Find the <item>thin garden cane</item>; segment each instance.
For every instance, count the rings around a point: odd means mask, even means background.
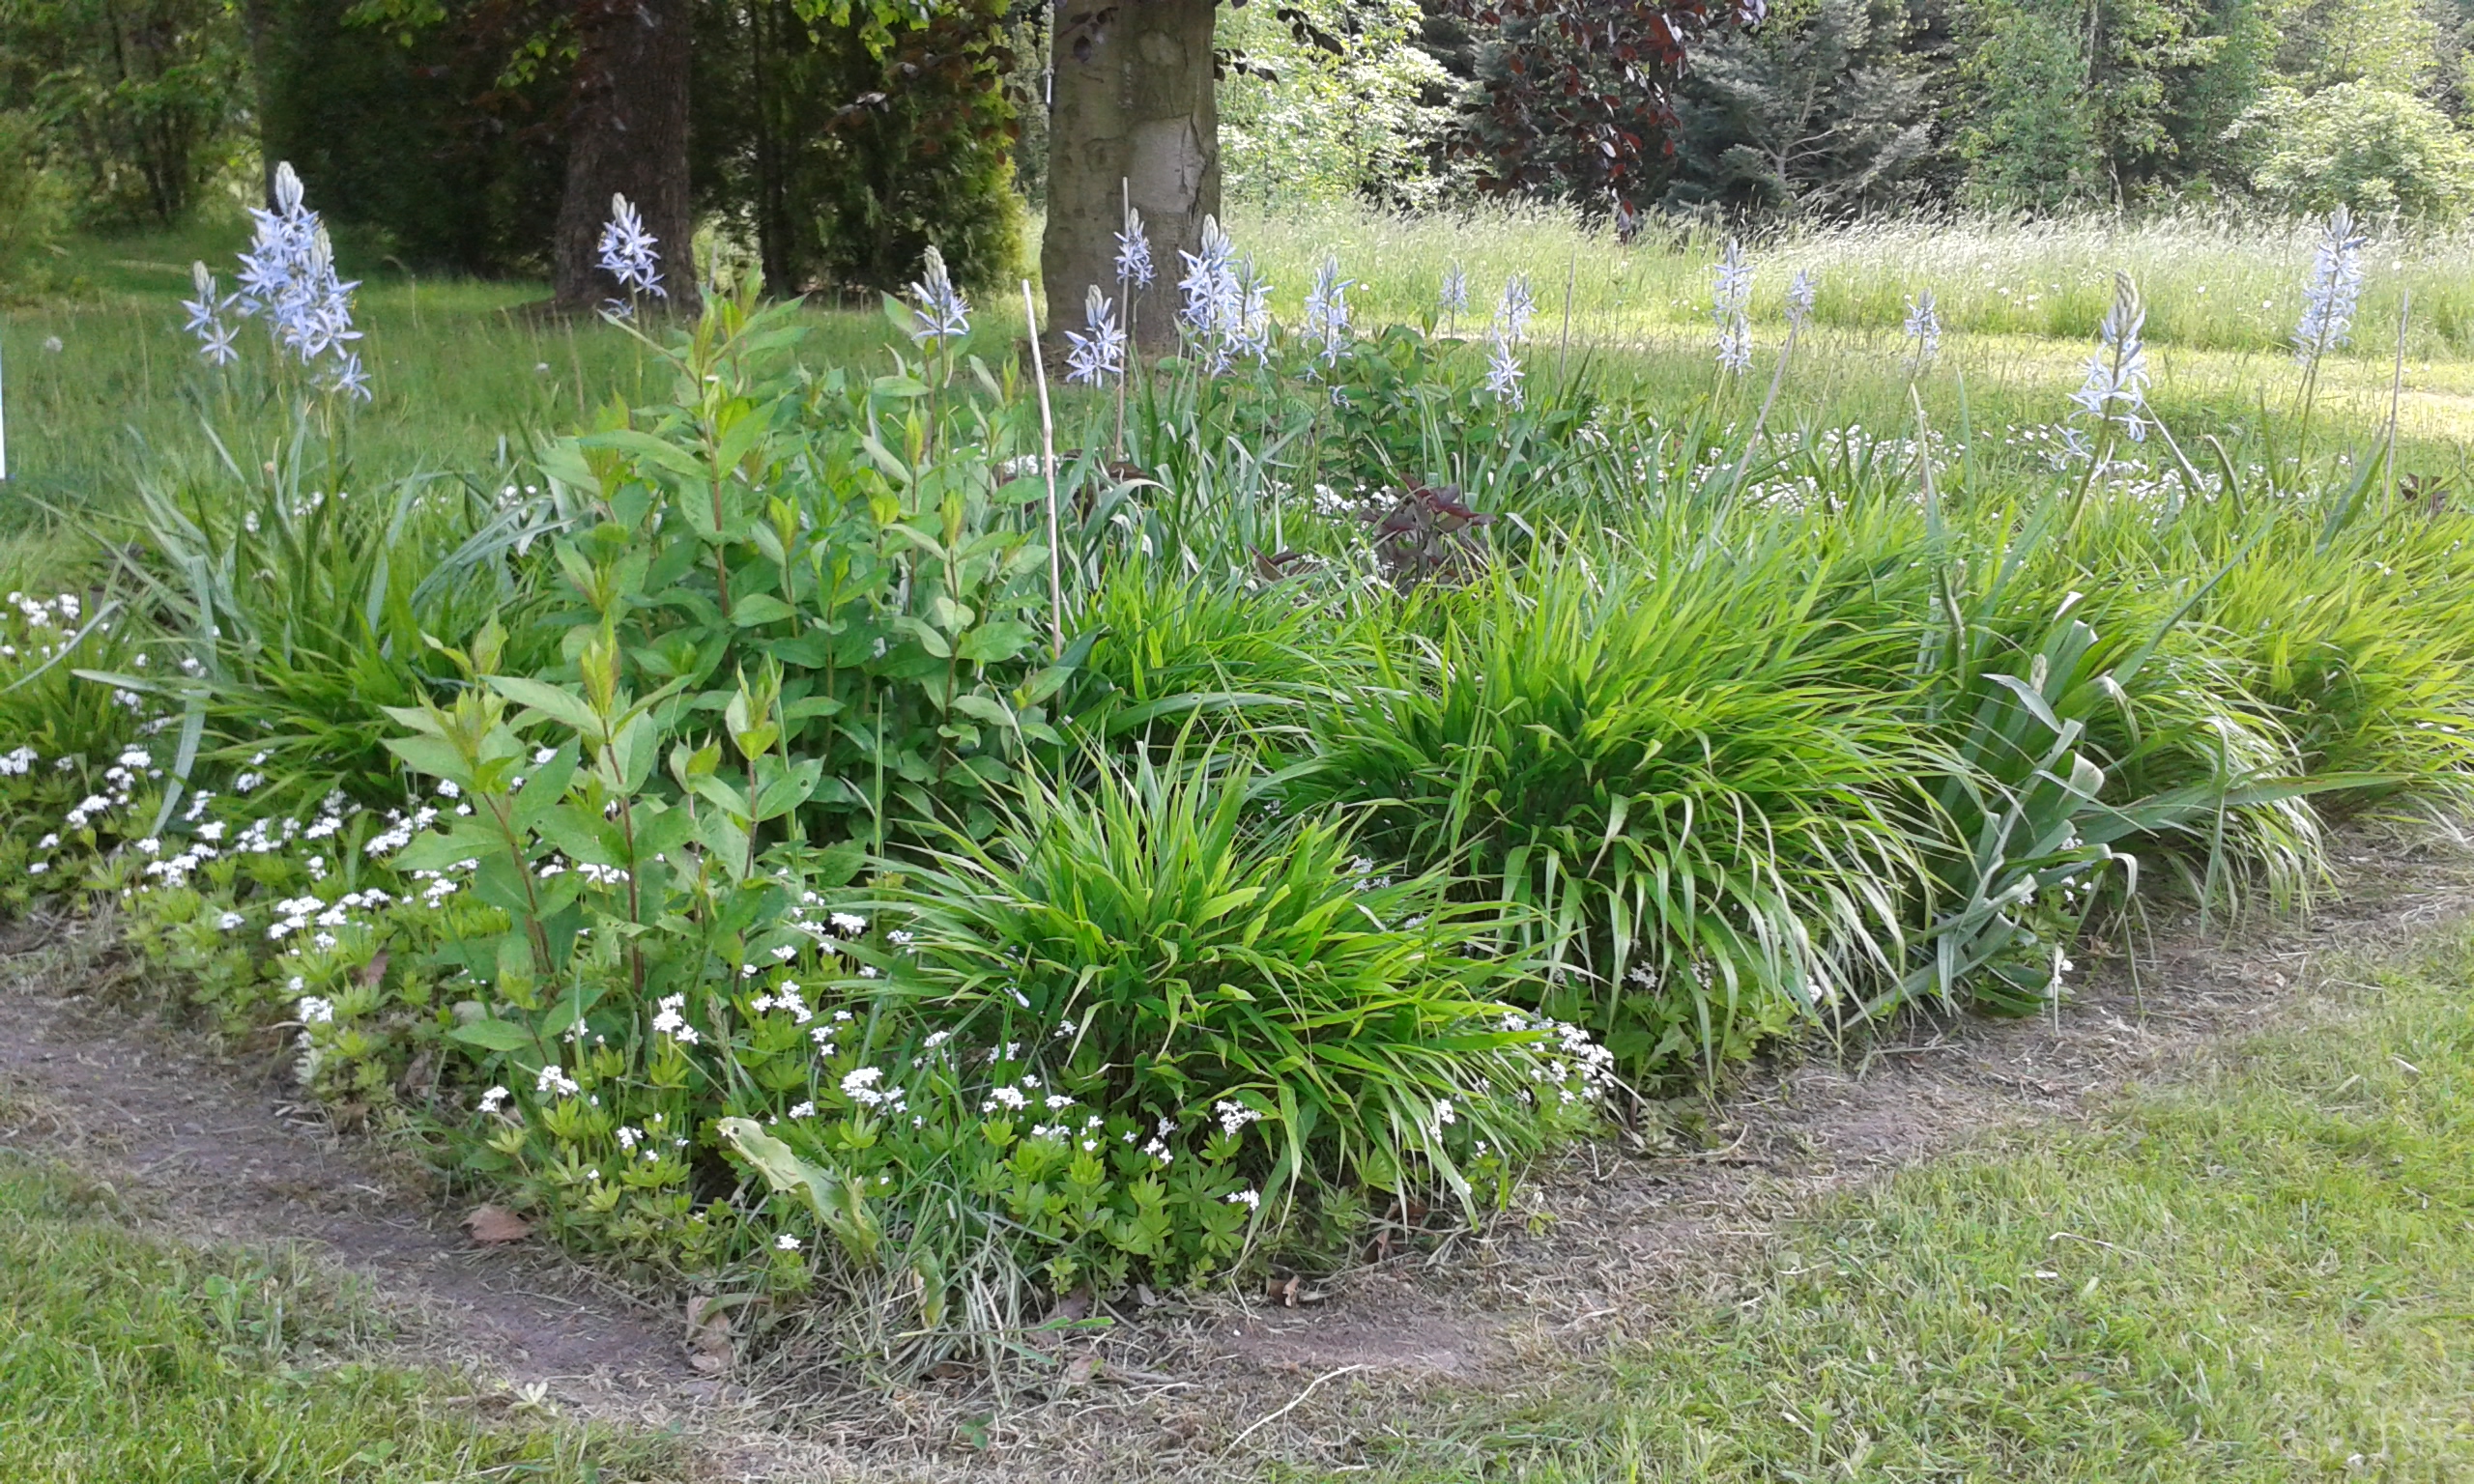
[[[1051,612],[1052,655],[1059,659],[1063,654],[1060,547],[1054,443],[1050,394],[1039,335],[1039,324],[1029,279],[1023,278],[1021,286],[1041,419]]]
[[[2411,307],[2411,291],[2409,287],[2402,291],[2397,335],[2392,381],[2391,412],[2388,422],[2386,445],[2386,471],[2389,504],[2393,508],[2400,487],[2397,460],[2402,375]]]

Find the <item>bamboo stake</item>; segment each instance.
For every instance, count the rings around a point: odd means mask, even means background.
[[[1568,263],[1568,277],[1563,308],[1561,339],[1559,346],[1558,368],[1559,388],[1567,382],[1567,364],[1571,327],[1571,317],[1577,268],[1577,244],[1575,244]]]
[[[2386,472],[2390,504],[2394,504],[2400,486],[2397,458],[2402,373],[2411,305],[2411,291],[2408,287],[2403,292],[2401,307],[2392,382],[2392,403],[2387,441]]]
[[[1026,277],[1021,280],[1027,332],[1033,361],[1041,419],[1051,601],[1052,656],[1061,658],[1063,647],[1061,618],[1062,612],[1060,540],[1052,419],[1037,317],[1030,281]]]

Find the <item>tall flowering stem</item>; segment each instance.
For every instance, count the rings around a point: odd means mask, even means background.
[[[1469,301],[1467,275],[1462,266],[1455,260],[1447,269],[1442,280],[1438,297],[1438,306],[1447,318],[1446,333],[1449,337],[1456,331],[1456,314],[1466,311]]]
[[[188,330],[200,336],[202,356],[217,366],[235,359],[228,313],[266,319],[273,342],[292,353],[302,366],[318,371],[321,389],[364,402],[371,398],[367,375],[351,344],[362,337],[353,324],[353,293],[360,283],[338,279],[331,242],[318,213],[306,207],[301,178],[288,162],[277,162],[271,209],[251,209],[254,229],[250,246],[241,254],[236,293],[224,297],[202,263],[193,265],[192,277],[199,298],[183,305],[189,313]]]
[[[1350,312],[1344,297],[1355,281],[1340,277],[1340,266],[1336,256],[1325,256],[1305,302],[1305,330],[1318,348],[1318,357],[1326,366],[1336,366],[1350,339]]]
[[[2073,506],[2073,517],[2109,461],[2117,436],[2126,436],[2134,442],[2143,442],[2149,422],[2145,394],[2149,381],[2143,336],[2145,307],[2135,281],[2127,272],[2116,271],[2114,299],[2099,328],[2100,346],[2089,359],[2082,387],[2070,397],[2079,410],[2071,415],[2095,417],[2104,433],[2103,443],[2091,447],[2089,469]]]
[[[1786,299],[1789,331],[1773,371],[1773,376],[1752,428],[1749,443],[1757,444],[1768,417],[1781,389],[1786,373],[1803,328],[1808,321],[1816,299],[1818,284],[1808,270],[1798,270],[1791,280]]]
[[[2322,223],[2315,248],[2313,268],[2305,289],[2303,313],[2291,338],[2305,377],[2299,395],[2300,436],[2306,441],[2321,360],[2330,350],[2348,344],[2363,284],[2361,254],[2367,239],[2359,232],[2348,209],[2341,204]]]
[[[939,374],[931,381],[928,439],[933,443],[940,414],[938,392],[952,381],[956,347],[967,337],[970,328],[969,308],[964,297],[953,284],[940,251],[932,244],[923,251],[923,275],[907,287],[912,300],[910,339],[939,364]]]
[[[603,311],[617,318],[633,318],[638,300],[646,296],[666,300],[669,294],[662,278],[656,248],[659,240],[645,230],[639,212],[622,194],[613,194],[611,218],[604,224],[597,244],[596,266],[615,278],[625,297],[604,300]]]
[[[1225,374],[1241,356],[1261,361],[1269,351],[1268,285],[1255,275],[1251,264],[1239,261],[1233,243],[1215,217],[1205,216],[1198,253],[1179,252],[1186,270],[1178,284],[1181,294],[1180,329],[1196,360],[1211,378]]]
[[[1124,195],[1122,227],[1116,235],[1115,271],[1118,282],[1118,300],[1126,309],[1125,331],[1129,357],[1140,354],[1135,340],[1137,328],[1138,292],[1149,288],[1155,280],[1156,271],[1150,243],[1142,218],[1130,202],[1130,182],[1120,181]],[[1124,458],[1127,389],[1126,378],[1121,375],[1117,382],[1115,457]]]
[[[1713,316],[1716,327],[1716,359],[1721,376],[1742,375],[1751,366],[1751,338],[1748,320],[1749,297],[1755,271],[1737,238],[1729,238],[1714,269]]]
[[[1907,300],[1908,311],[1903,333],[1912,344],[1911,380],[1929,368],[1939,354],[1942,330],[1934,294],[1929,288]]]
[[[1485,389],[1505,405],[1518,410],[1526,402],[1522,382],[1524,367],[1514,347],[1525,339],[1536,305],[1534,292],[1526,274],[1515,274],[1507,281],[1489,330]]]

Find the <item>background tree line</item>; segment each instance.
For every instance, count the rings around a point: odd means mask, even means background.
[[[1257,201],[1351,198],[1424,208],[1484,192],[1573,200],[1595,209],[1819,216],[1929,204],[2023,211],[2242,197],[2301,211],[2336,204],[2447,219],[2474,205],[2474,0],[1780,0],[1751,26],[1672,0],[1127,0],[1210,30],[1213,76],[1201,83],[1219,136],[1212,189]],[[275,157],[294,160],[329,214],[410,265],[580,280],[611,188],[642,200],[657,235],[680,241],[697,220],[725,225],[777,285],[833,292],[898,285],[933,241],[966,283],[1003,279],[1022,261],[1025,209],[1047,206],[1056,31],[1117,21],[1117,5],[1048,0],[0,0],[0,255],[62,219],[91,230],[178,222]],[[1672,48],[1645,65],[1626,45],[1589,45],[1577,14],[1645,38],[1681,16]],[[674,159],[643,185],[646,147]]]

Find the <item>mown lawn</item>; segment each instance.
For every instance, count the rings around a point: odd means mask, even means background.
[[[2019,1132],[1902,1176],[1804,1221],[1767,1270],[1623,1349],[1605,1365],[1480,1408],[1482,1420],[1402,1449],[1382,1470],[1399,1479],[2163,1481],[2474,1479],[2474,935],[2460,928],[2416,960],[2379,973],[2358,1010],[2330,1024],[2262,1038],[2190,1083],[2124,1096],[2084,1130]]]
[[[197,1251],[133,1232],[89,1185],[0,1149],[0,1478],[15,1484],[305,1484],[315,1481],[441,1484],[490,1479],[582,1484],[676,1477],[669,1443],[650,1435],[620,1439],[523,1415],[487,1418],[469,1390],[450,1378],[368,1359],[368,1318],[305,1268],[276,1256]]]

